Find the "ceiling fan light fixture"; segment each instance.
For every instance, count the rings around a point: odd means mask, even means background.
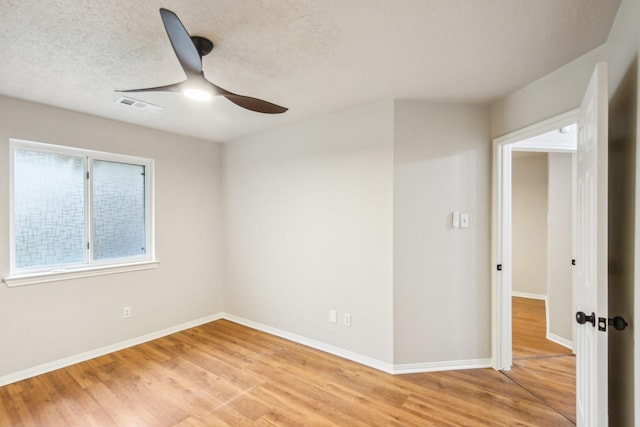
[[[181,92],[189,98],[202,102],[209,101],[215,96],[221,96],[238,106],[251,111],[268,114],[280,114],[285,112],[289,109],[261,99],[236,94],[223,89],[205,78],[203,70],[202,57],[212,51],[214,45],[210,40],[197,36],[190,36],[175,13],[167,9],[161,8],[160,15],[168,37],[178,61],[186,76],[186,80],[181,82],[162,86],[124,90],[116,90],[120,92],[134,93],[155,92]]]
[[[192,88],[188,88],[183,91],[183,94],[189,98],[194,100],[201,101],[208,101],[212,99],[212,94],[208,91],[202,89]]]

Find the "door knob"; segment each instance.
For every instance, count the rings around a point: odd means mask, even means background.
[[[625,329],[628,325],[628,324],[624,318],[619,316],[616,316],[616,317],[608,319],[608,324],[612,326],[617,330],[621,331]]]
[[[581,325],[586,323],[587,322],[591,323],[594,328],[595,326],[596,320],[595,313],[591,313],[590,315],[586,315],[584,312],[580,311],[576,313],[576,319],[577,323],[581,324]]]

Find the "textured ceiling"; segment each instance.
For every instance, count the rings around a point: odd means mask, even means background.
[[[222,141],[374,101],[386,99],[427,99],[439,102],[488,103],[522,87],[605,42],[620,0],[187,0],[104,1],[86,0],[0,0],[0,94],[29,100],[201,138]],[[132,98],[162,106],[164,110],[154,113],[114,103],[121,96],[113,90],[165,85],[185,79],[168,40],[158,10],[162,7],[175,11],[190,34],[209,37],[217,47],[203,59],[205,76],[221,87],[236,93],[261,98],[290,108],[287,113],[275,116],[245,111],[221,97],[207,103],[197,103],[175,93],[131,94]]]

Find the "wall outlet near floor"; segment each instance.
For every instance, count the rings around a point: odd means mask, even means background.
[[[123,318],[130,318],[132,315],[132,311],[131,307],[124,307],[123,312]]]
[[[329,314],[329,322],[332,323],[337,323],[337,314],[336,310],[332,309],[330,309]]]
[[[351,314],[345,313],[344,316],[344,326],[351,327]]]

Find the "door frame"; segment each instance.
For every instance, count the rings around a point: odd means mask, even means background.
[[[492,368],[499,370],[509,370],[512,365],[512,303],[511,299],[512,291],[512,244],[511,240],[512,220],[512,185],[511,180],[513,144],[535,136],[577,123],[578,113],[576,109],[494,139],[493,144],[492,188],[492,231],[491,240],[492,252],[491,256],[492,310]],[[532,150],[548,152],[568,152],[567,147],[556,145],[541,146],[537,145]],[[525,149],[529,151],[526,146],[518,146],[519,150]]]

